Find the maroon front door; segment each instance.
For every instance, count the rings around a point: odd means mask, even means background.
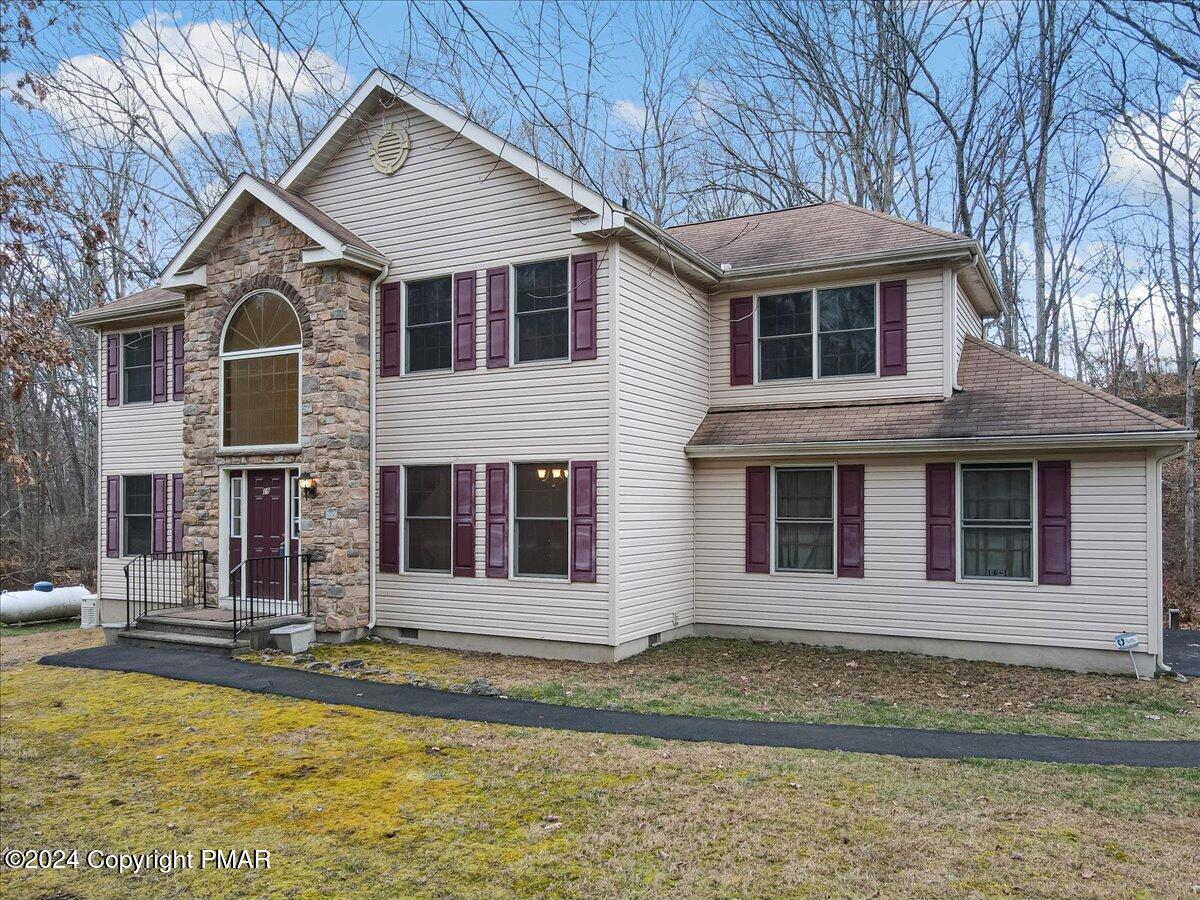
[[[286,526],[288,521],[287,510],[287,478],[284,470],[249,470],[247,480],[245,557],[249,559],[268,557],[273,559],[251,562],[248,587],[255,598],[283,599],[285,562],[280,555],[289,552],[285,545]]]

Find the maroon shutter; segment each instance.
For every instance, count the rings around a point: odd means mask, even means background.
[[[108,335],[106,349],[106,406],[116,406],[120,404],[120,335]]]
[[[880,283],[880,376],[895,376],[907,374],[906,280]]]
[[[166,328],[154,328],[152,334],[152,367],[153,389],[153,403],[159,403],[167,401],[168,354],[167,333]]]
[[[954,463],[931,463],[926,465],[926,558],[927,580],[954,581],[956,577],[955,490],[956,468]]]
[[[570,476],[571,510],[571,566],[570,577],[573,582],[596,582],[597,534],[597,462],[587,462],[572,462]]]
[[[401,286],[398,282],[382,285],[380,296],[379,373],[381,377],[398,376],[401,372]]]
[[[486,576],[491,577],[508,577],[508,463],[493,463],[486,466],[486,493],[485,497],[486,515]]]
[[[753,363],[754,303],[752,297],[741,297],[730,300],[730,385],[753,384]]]
[[[865,474],[864,465],[839,465],[837,469],[838,489],[837,493],[838,575],[844,577],[864,577],[864,530]]]
[[[183,509],[183,474],[172,474],[172,495],[171,504],[172,526],[172,535],[171,550],[175,552],[183,551],[182,513]]]
[[[400,525],[401,483],[399,466],[384,466],[380,468],[379,491],[379,572],[398,573],[400,569]]]
[[[596,288],[597,272],[597,254],[589,253],[571,257],[571,331],[572,339],[571,360],[597,359],[597,292]]]
[[[473,370],[476,366],[476,272],[457,273],[453,278],[454,306],[454,370]]]
[[[476,467],[472,465],[455,465],[453,469],[454,481],[453,568],[453,576],[474,577],[476,573],[475,564],[475,497]]]
[[[106,481],[106,557],[115,558],[120,556],[120,523],[121,501],[121,476],[107,476]]]
[[[770,544],[771,468],[767,466],[748,466],[746,470],[745,504],[746,520],[746,544],[745,571],[750,572],[770,573]]]
[[[184,330],[183,325],[174,325],[172,332],[172,395],[174,400],[183,400],[185,383],[184,363],[185,359],[184,340]]]
[[[1069,461],[1043,461],[1038,463],[1038,536],[1039,582],[1044,584],[1071,585],[1071,470]]]
[[[509,290],[508,284],[509,274],[508,267],[498,267],[487,270],[486,277],[487,328],[486,337],[487,360],[486,364],[488,368],[508,367],[509,357],[508,314]]]
[[[152,553],[166,553],[167,543],[167,475],[152,475]]]

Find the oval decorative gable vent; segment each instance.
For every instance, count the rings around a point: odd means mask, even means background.
[[[374,167],[382,174],[390,176],[400,169],[406,160],[411,148],[411,139],[407,129],[397,130],[394,123],[388,123],[372,140],[370,156]]]

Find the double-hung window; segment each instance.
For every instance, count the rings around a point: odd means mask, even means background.
[[[569,267],[567,258],[514,266],[514,309],[516,362],[523,362],[569,358]]]
[[[146,331],[125,333],[122,337],[123,361],[122,379],[125,403],[150,402],[152,398],[152,331]]]
[[[759,351],[760,381],[812,377],[813,348],[812,318],[812,291],[770,296],[759,298]]]
[[[834,569],[833,522],[833,486],[834,474],[832,468],[778,468],[775,473],[775,529],[776,533],[775,566],[776,571],[795,571],[832,573]]]
[[[873,374],[877,372],[876,351],[876,284],[865,284],[758,297],[758,381],[805,378]]]
[[[962,576],[968,578],[1032,580],[1032,467],[1028,463],[1017,464],[968,464],[961,467]]]
[[[405,321],[407,372],[446,370],[451,369],[452,313],[452,284],[449,276],[406,283]]]
[[[516,575],[521,576],[548,577],[567,577],[569,553],[569,465],[565,461],[516,465],[514,504]]]
[[[152,478],[148,474],[135,476],[124,476],[123,494],[124,500],[123,521],[125,555],[132,555],[152,553]]]
[[[450,466],[408,466],[405,470],[405,569],[416,572],[451,572],[452,479]]]

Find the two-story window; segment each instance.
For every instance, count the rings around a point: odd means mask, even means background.
[[[152,379],[152,331],[127,332],[122,335],[122,369],[123,403],[151,402],[153,386]]]
[[[570,296],[568,260],[564,258],[514,266],[514,336],[515,356],[517,363],[541,360],[566,359],[569,355],[569,302]]]
[[[406,371],[411,372],[446,370],[451,369],[452,349],[452,283],[449,275],[420,281],[408,282],[405,287],[406,295],[405,318],[405,347]]]
[[[762,296],[758,297],[758,376],[760,381],[808,378],[823,378],[854,375],[868,375],[877,373],[877,286],[873,283]]]

